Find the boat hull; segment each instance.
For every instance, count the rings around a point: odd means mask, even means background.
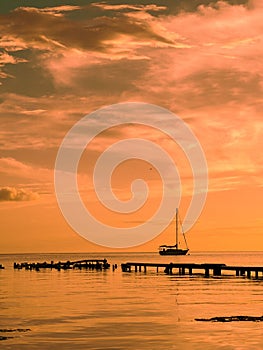
[[[159,253],[161,255],[186,255],[188,253],[188,249],[167,249],[165,250],[160,250]]]

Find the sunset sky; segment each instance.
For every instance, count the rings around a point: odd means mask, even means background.
[[[96,245],[81,237],[71,229],[61,214],[56,199],[54,185],[54,167],[59,146],[69,129],[84,116],[102,107],[122,102],[144,102],[166,108],[181,118],[193,131],[200,143],[206,156],[209,174],[209,186],[205,207],[197,222],[187,234],[188,243],[191,251],[226,250],[262,250],[263,246],[263,152],[263,20],[263,2],[259,0],[215,1],[211,0],[105,1],[13,0],[0,3],[0,221],[0,253],[35,252],[80,252],[111,251],[111,249]],[[83,156],[78,172],[80,191],[84,202],[97,217],[113,226],[126,227],[147,220],[158,206],[160,198],[160,176],[148,163],[133,160],[118,166],[112,180],[113,189],[120,198],[128,199],[130,195],[130,183],[138,177],[147,181],[151,195],[142,211],[123,216],[109,211],[102,207],[90,191],[92,184],[92,168],[101,152],[111,144],[124,138],[139,136],[157,143],[168,151],[178,164],[182,185],[182,198],[180,211],[183,218],[191,199],[191,171],[183,154],[173,142],[155,131],[142,127],[125,126],[106,132],[95,139]],[[174,224],[172,223],[163,233],[146,244],[127,250],[132,251],[155,251],[160,244],[174,244]]]

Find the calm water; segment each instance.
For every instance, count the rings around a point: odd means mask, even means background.
[[[0,333],[14,338],[0,341],[0,347],[4,349],[49,349],[97,349],[125,350],[212,349],[263,349],[263,322],[241,322],[221,323],[197,322],[194,318],[208,318],[216,316],[246,315],[259,316],[263,315],[263,279],[251,280],[241,277],[226,276],[205,278],[200,276],[190,276],[165,275],[161,270],[158,275],[155,270],[145,273],[122,273],[120,263],[128,261],[173,262],[177,261],[192,262],[215,262],[228,264],[263,265],[263,253],[204,253],[193,253],[189,256],[181,257],[161,257],[153,253],[135,254],[52,254],[0,255],[0,262],[7,268],[0,271],[0,329],[31,328],[29,332]],[[118,270],[99,271],[71,270],[65,271],[47,270],[35,271],[13,270],[13,262],[34,261],[60,261],[93,258],[106,258],[111,263],[118,263]]]

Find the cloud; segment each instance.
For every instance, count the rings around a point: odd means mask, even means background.
[[[144,53],[149,59],[142,79],[134,80],[134,85],[146,101],[160,104],[179,113],[185,113],[190,110],[197,111],[203,108],[205,109],[203,114],[196,113],[196,122],[198,116],[200,124],[203,119],[214,119],[218,108],[229,109],[223,122],[227,126],[230,121],[230,116],[233,108],[246,110],[247,105],[257,109],[256,105],[262,104],[262,92],[263,64],[261,59],[263,55],[262,24],[262,7],[255,5],[253,9],[243,5],[231,5],[221,2],[208,6],[200,6],[196,12],[182,12],[177,15],[162,15],[155,19],[161,29],[159,31],[175,38],[175,33],[186,44],[187,48],[163,47],[159,49],[155,47],[145,47]],[[252,117],[246,116],[245,123],[251,123]],[[256,110],[252,112],[258,120],[258,114]]]
[[[21,114],[30,115],[38,115],[43,113],[47,111],[43,109],[34,109],[32,110],[25,110],[21,111]]]
[[[34,65],[38,65],[40,70],[48,71],[58,84],[67,85],[69,78],[65,81],[60,77],[69,75],[74,80],[76,75],[83,76],[82,68],[91,67],[98,65],[109,65],[114,60],[146,60],[150,58],[142,51],[138,52],[140,48],[169,46],[174,47],[184,47],[184,43],[180,41],[178,37],[169,36],[166,32],[162,32],[160,28],[154,20],[154,17],[149,14],[147,19],[130,15],[132,11],[127,4],[130,13],[116,12],[114,16],[89,17],[89,9],[82,9],[85,20],[75,20],[64,16],[63,12],[79,9],[79,7],[70,6],[49,8],[20,7],[11,12],[0,17],[1,21],[0,30],[5,33],[0,42],[0,46],[6,52],[2,58],[2,65],[9,63],[16,64],[29,61],[25,58],[17,58],[13,53],[23,50],[32,50],[31,61]],[[135,9],[160,10],[158,6],[153,5],[139,6],[135,5]]]
[[[0,43],[8,54],[3,57],[3,61],[7,63],[20,63],[21,61],[11,55],[12,51],[28,48],[34,51],[35,62],[40,68],[49,72],[58,85],[68,86],[74,81],[78,82],[78,78],[89,75],[87,68],[106,66],[109,72],[112,68],[112,61],[131,60],[148,61],[147,66],[156,79],[157,91],[164,88],[164,83],[169,88],[173,79],[179,80],[204,70],[225,68],[255,72],[259,68],[254,63],[255,58],[263,54],[263,47],[261,43],[262,21],[262,8],[259,1],[250,2],[250,7],[239,5],[234,6],[222,1],[212,1],[210,6],[200,5],[195,12],[182,12],[176,15],[170,15],[165,12],[157,17],[147,13],[147,17],[140,17],[145,15],[145,11],[163,11],[165,7],[152,4],[144,5],[118,4],[112,5],[105,2],[92,4],[87,7],[71,6],[48,7],[44,8],[22,7],[16,9],[8,14],[2,16],[2,29],[5,34]],[[114,14],[110,16],[93,17],[89,12],[92,7],[98,7],[104,10],[113,10]],[[84,20],[78,20],[65,17],[64,13],[81,9]],[[158,77],[166,80],[159,85]],[[149,89],[153,88],[150,83]]]
[[[5,151],[23,148],[40,150],[46,147],[57,147],[65,132],[83,115],[104,105],[126,101],[144,101],[167,107],[185,119],[197,134],[208,157],[211,177],[218,179],[216,187],[221,185],[229,175],[229,186],[238,186],[238,181],[246,182],[249,176],[255,176],[258,183],[261,175],[262,157],[254,149],[262,149],[262,99],[263,45],[262,37],[263,27],[261,1],[253,1],[248,5],[231,5],[226,2],[206,1],[209,6],[200,6],[189,12],[168,12],[157,6],[156,11],[148,5],[142,5],[95,3],[91,12],[83,7],[81,19],[77,19],[77,13],[71,17],[66,15],[71,9],[53,8],[21,8],[1,17],[6,26],[2,28],[5,34],[0,43],[4,49],[3,65],[13,62],[0,77],[8,77],[8,68],[15,69],[17,51],[28,49],[31,53],[30,57],[38,69],[44,72],[43,77],[52,80],[54,87],[52,94],[35,99],[11,94],[2,95],[5,101],[1,106],[3,121],[1,132],[3,139],[2,147]],[[233,169],[240,174],[233,182]],[[11,120],[19,122],[14,130]]]
[[[11,75],[0,71],[0,78],[4,79],[8,77],[13,77]]]
[[[39,198],[39,197],[38,193],[29,191],[30,190],[23,189],[19,189],[12,187],[1,187],[0,190],[0,201],[29,201],[34,200]]]
[[[25,11],[32,12],[38,12],[51,15],[58,17],[62,17],[66,12],[71,12],[76,10],[80,10],[81,8],[80,6],[70,5],[60,5],[62,6],[47,7],[43,8],[25,7],[20,7],[17,9],[21,9]]]
[[[1,54],[0,52],[0,66],[2,66],[6,64],[15,64],[23,62],[27,62],[28,61],[22,58],[18,58],[10,55],[6,52],[2,52]]]
[[[7,157],[16,158],[18,153],[21,160],[21,154],[24,150],[28,155],[30,152],[34,153],[39,152],[47,160],[50,167],[54,164],[55,151],[59,145],[66,133],[73,125],[76,121],[80,119],[88,113],[97,109],[102,106],[101,96],[96,95],[78,96],[71,94],[65,94],[64,96],[54,95],[55,96],[30,97],[12,93],[10,94],[4,93],[1,95],[0,108],[1,126],[0,131],[0,152],[3,158]],[[113,94],[112,96],[106,96],[102,99],[104,104],[111,104],[116,102],[116,98]],[[26,160],[33,164],[37,159],[32,159]],[[39,162],[43,164],[40,157]],[[13,151],[16,154],[12,157]]]
[[[3,35],[0,39],[0,47],[4,48],[7,52],[14,52],[23,50],[27,48],[27,44],[21,39],[17,37],[9,35],[4,35],[3,33]]]
[[[38,181],[38,183],[43,183],[52,182],[53,178],[53,170],[46,168],[42,168],[38,166],[33,166],[20,161],[11,157],[4,158],[0,158],[0,175],[11,178],[21,179],[25,180],[26,179],[30,181]]]
[[[102,9],[105,10],[112,10],[116,11],[123,10],[142,11],[156,11],[156,12],[165,10],[168,8],[165,6],[159,6],[155,4],[140,5],[122,4],[116,5],[118,4],[112,5],[113,4],[108,4],[105,2],[101,2],[99,3],[92,3],[91,6],[97,7]]]
[[[19,7],[5,16],[2,14],[2,28],[6,36],[14,36],[27,43],[31,47],[42,49],[45,47],[45,38],[49,39],[53,42],[59,43],[68,48],[72,48],[86,50],[93,50],[102,52],[106,52],[111,40],[115,39],[120,35],[124,35],[137,38],[140,41],[147,40],[159,41],[168,44],[173,44],[169,40],[156,33],[154,29],[146,23],[138,20],[132,19],[127,16],[119,14],[113,17],[105,17],[89,18],[88,21],[77,21],[71,20],[65,17],[58,17],[53,15],[49,7],[48,9],[24,8]],[[50,49],[53,45],[46,42],[46,49]],[[32,31],[32,23],[34,26],[34,31]]]

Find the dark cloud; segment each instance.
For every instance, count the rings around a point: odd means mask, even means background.
[[[116,56],[116,60],[120,59],[120,51],[116,47],[116,42],[121,36],[136,42],[156,42],[169,45],[173,45],[172,41],[161,35],[146,21],[119,13],[112,16],[105,16],[101,14],[92,18],[89,17],[89,9],[83,8],[82,17],[70,18],[64,15],[63,10],[48,8],[39,9],[34,7],[18,7],[9,13],[0,15],[0,29],[4,34],[0,45],[4,51],[5,59],[9,58],[10,64],[6,61],[2,65],[2,72],[0,76],[4,82],[0,90],[7,92],[14,92],[35,97],[54,94],[55,90],[52,77],[46,63],[53,57],[55,61],[67,55],[67,51],[76,49],[85,52],[103,54],[105,58],[111,59]],[[104,78],[93,77],[88,74],[89,81],[93,81],[94,85],[104,86]],[[132,51],[130,56],[129,49],[122,52],[127,60],[133,60]],[[70,67],[74,76],[74,67]],[[103,75],[107,78],[112,79],[107,75]]]
[[[27,201],[34,200],[38,198],[38,194],[34,192],[32,192],[28,190],[22,189],[18,189],[11,187],[3,187],[1,188],[0,189],[0,201]]]
[[[172,44],[172,42],[158,34],[144,21],[126,16],[118,15],[115,17],[107,17],[103,16],[96,18],[79,21],[70,20],[62,16],[58,17],[49,13],[42,12],[35,8],[18,8],[8,14],[1,16],[1,26],[6,35],[16,36],[21,38],[28,43],[31,47],[42,50],[54,47],[54,45],[87,50],[106,52],[108,47],[105,41],[109,40],[113,40],[120,35],[126,35],[134,37],[138,40],[152,40]]]
[[[75,6],[77,1],[77,5],[83,6],[88,2],[85,0],[70,0],[66,1],[62,0],[46,0],[43,2],[38,2],[38,3],[34,0],[13,0],[11,1],[2,1],[0,6],[0,12],[3,13],[7,13],[13,10],[18,7],[24,6],[31,7],[40,7],[38,8],[47,7],[52,7],[65,6],[65,3],[70,6]]]
[[[102,2],[112,5],[121,5],[126,4],[131,6],[140,4],[140,6],[145,5],[149,5],[153,4],[157,6],[167,6],[175,8],[180,9],[184,8],[192,11],[202,4],[207,5],[212,4],[218,2],[218,0],[175,0],[139,0],[141,1],[133,0],[128,0],[124,2],[123,0],[108,0]],[[20,6],[37,7],[42,8],[40,7],[62,6],[66,4],[70,6],[87,6],[87,0],[67,0],[69,1],[61,0],[46,0],[43,2],[38,2],[37,4],[35,0],[13,0],[11,1],[6,1],[2,4],[1,2],[1,12],[8,12]],[[250,0],[223,0],[231,5],[242,4],[247,4]],[[94,2],[95,3],[100,1],[90,1],[91,3]]]
[[[69,84],[62,85],[63,91],[68,92],[68,94],[73,87],[76,94],[77,91],[80,95],[84,91],[86,93],[99,94],[103,96],[111,97],[115,98],[115,102],[122,93],[128,92],[132,92],[133,90],[137,90],[136,81],[143,79],[145,72],[148,68],[148,64],[147,60],[129,60],[123,59],[116,61],[107,61],[100,65],[97,65],[96,68],[83,66],[82,68],[75,69],[73,78]]]
[[[14,65],[9,65],[4,68],[4,71],[8,72],[9,76],[5,78],[2,86],[0,86],[0,91],[7,93],[15,91],[18,94],[30,96],[35,97],[39,97],[45,95],[49,95],[55,92],[54,86],[50,78],[45,70],[40,66],[36,57],[31,56],[30,62],[22,63]]]

